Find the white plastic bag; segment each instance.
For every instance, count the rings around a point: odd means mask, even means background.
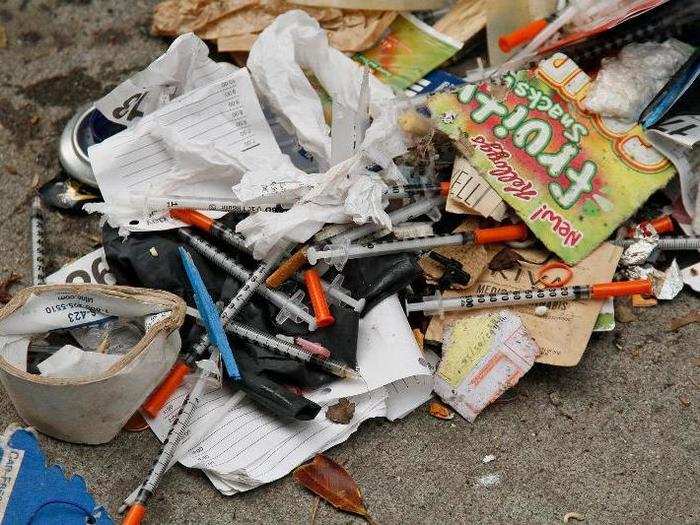
[[[603,60],[602,66],[592,86],[583,102],[585,109],[603,116],[632,121],[636,121],[643,110],[669,79],[692,54],[692,47],[673,38],[661,43],[650,42],[629,44],[622,49],[617,57]]]

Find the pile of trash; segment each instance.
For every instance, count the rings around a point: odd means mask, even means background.
[[[0,313],[0,379],[21,418],[38,431],[68,442],[98,444],[112,440],[122,428],[151,429],[165,445],[150,472],[124,503],[125,523],[139,523],[161,478],[174,463],[201,470],[221,493],[233,496],[294,472],[296,480],[335,504],[321,480],[348,473],[320,453],[346,440],[367,418],[401,419],[430,401],[430,413],[443,419],[488,417],[488,407],[537,364],[577,366],[593,333],[615,330],[615,308],[646,307],[674,299],[685,285],[700,292],[700,183],[697,26],[700,6],[678,0],[511,2],[408,0],[300,0],[290,3],[166,0],[154,8],[153,34],[177,36],[166,53],[71,119],[61,140],[60,158],[70,177],[44,184],[31,206],[33,285],[14,295]],[[101,214],[102,247],[45,277],[43,233],[47,207]],[[20,442],[35,448],[30,432],[14,430],[3,437],[3,459]],[[368,516],[358,491],[341,509]],[[211,60],[205,39],[232,57],[230,62]],[[112,522],[103,508],[85,511],[101,523]]]

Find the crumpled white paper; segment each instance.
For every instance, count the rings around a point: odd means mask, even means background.
[[[692,47],[675,39],[670,39],[662,43],[649,42],[629,44],[622,49],[617,57],[610,59],[603,59],[602,66],[592,86],[583,102],[584,108],[592,112],[608,117],[618,118],[630,121],[636,121],[643,110],[669,79],[682,65],[694,51]]]
[[[362,75],[361,67],[343,54],[329,45],[326,34],[315,19],[299,9],[281,15],[261,33],[253,45],[246,65],[250,71],[257,90],[289,127],[289,131],[294,130],[302,147],[311,153],[327,170],[331,157],[331,142],[320,99],[304,73],[304,69],[310,71],[331,96],[346,107],[357,107],[361,85]],[[370,80],[370,114],[376,115],[385,102],[393,98],[392,90],[371,75]]]
[[[167,51],[146,68],[120,84],[109,93],[96,102],[95,106],[105,117],[114,122],[128,126],[132,125],[144,116],[163,106],[177,97],[227,76],[238,68],[232,64],[223,62],[218,63],[208,58],[208,49],[205,43],[191,32],[176,38]]]
[[[234,195],[244,203],[274,194],[280,202],[297,202],[291,209],[283,213],[260,212],[242,221],[237,228],[254,248],[255,257],[260,258],[281,238],[303,243],[327,223],[343,223],[351,221],[359,224],[372,221],[390,229],[391,222],[383,207],[387,206],[381,195],[386,186],[381,179],[402,182],[403,178],[392,159],[408,151],[396,120],[403,107],[394,100],[391,89],[370,76],[370,112],[374,119],[353,156],[329,168],[325,173],[308,175],[290,172],[272,174],[259,170],[248,171],[233,189]],[[265,100],[295,132],[301,146],[314,155],[320,166],[328,166],[331,158],[331,139],[325,122],[320,98],[302,70],[309,69],[329,93],[345,107],[359,107],[363,69],[343,54],[329,46],[326,35],[315,20],[302,11],[291,11],[278,17],[256,40],[247,64],[258,92]],[[366,169],[373,164],[384,168],[380,174],[374,174]]]

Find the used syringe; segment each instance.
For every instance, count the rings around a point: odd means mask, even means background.
[[[157,195],[137,194],[133,193],[129,195],[129,204],[136,206],[148,213],[159,211],[175,209],[191,209],[200,210],[234,212],[251,213],[261,211],[266,211],[270,212],[283,211],[283,208],[279,204],[252,205],[244,204],[234,198],[195,196],[165,195]]]
[[[389,214],[392,224],[399,224],[424,214],[439,215],[438,205],[444,201],[444,197],[437,196],[412,203]],[[267,279],[266,284],[272,288],[277,288],[296,273],[300,269],[309,262],[306,255],[307,248],[303,247],[281,264],[277,270]],[[350,228],[343,228],[347,225],[329,225],[325,229],[335,230],[334,226],[340,226],[340,233],[326,237],[330,243],[344,245],[365,237],[370,234],[382,230],[383,226],[373,223],[368,223],[360,226],[350,226]]]
[[[205,334],[200,339],[187,353],[185,359],[176,363],[165,379],[154,391],[142,406],[142,410],[150,417],[155,417],[171,395],[178,388],[185,376],[189,373],[191,368],[206,352],[210,344],[209,337]],[[290,244],[285,243],[274,246],[266,261],[260,264],[245,282],[220,315],[221,324],[226,328],[226,324],[236,316],[247,302],[255,291],[263,282],[265,278],[279,262],[289,248]]]
[[[392,224],[399,224],[413,219],[425,214],[439,216],[439,206],[445,201],[445,197],[438,196],[428,198],[416,201],[389,213]],[[331,242],[334,244],[343,244],[350,243],[382,229],[382,225],[374,223],[367,223],[332,237]]]
[[[152,195],[137,193],[131,193],[128,198],[130,205],[136,206],[148,213],[156,211],[176,209],[189,209],[215,211],[252,213],[260,211],[273,212],[283,211],[285,207],[282,203],[246,204],[235,198],[174,195],[170,194],[162,195]],[[383,193],[389,198],[405,198],[413,196],[437,194],[447,195],[449,191],[449,182],[435,184],[413,184],[390,186]]]
[[[656,241],[649,241],[656,244],[656,246],[659,250],[666,251],[673,251],[700,250],[700,237],[674,237],[672,238],[660,238]],[[612,244],[626,248],[644,239],[619,239],[611,241]]]
[[[361,377],[357,371],[346,365],[332,358],[324,358],[305,349],[300,346],[289,343],[278,338],[265,333],[253,327],[234,321],[230,321],[226,326],[226,330],[246,340],[256,344],[271,351],[317,366],[336,376],[344,378],[359,378]]]
[[[315,331],[317,327],[314,316],[310,314],[307,307],[300,302],[303,297],[303,290],[300,297],[291,297],[281,292],[273,290],[263,284],[256,289],[257,293],[268,300],[280,309],[276,321],[281,324],[289,318],[295,322],[304,321],[308,326],[310,331]],[[247,281],[251,275],[245,268],[236,263],[234,259],[204,239],[185,229],[179,229],[178,234],[186,243],[210,261],[237,279]]]
[[[389,198],[405,198],[424,195],[438,195],[447,196],[449,192],[450,182],[445,182],[424,184],[420,183],[390,186],[382,193]]]
[[[37,194],[33,199],[31,209],[31,231],[32,273],[32,284],[37,285],[44,284],[45,280],[45,268],[44,264],[45,260],[44,249],[44,231],[45,227],[43,207],[40,198]]]
[[[208,373],[202,370],[193,388],[187,395],[166,437],[160,452],[144,482],[139,489],[135,500],[131,505],[126,515],[122,521],[122,525],[139,525],[145,516],[147,502],[159,484],[173,457],[198,401],[204,389]]]
[[[417,312],[422,312],[427,315],[443,315],[445,312],[496,307],[510,307],[518,305],[593,299],[602,299],[618,296],[626,296],[639,294],[648,295],[652,293],[652,283],[648,280],[632,280],[603,283],[588,285],[579,285],[557,288],[535,289],[520,291],[462,296],[450,298],[444,298],[439,294],[433,297],[427,297],[421,302],[406,303],[406,313]]]
[[[238,249],[247,253],[251,253],[251,251],[245,244],[245,239],[241,234],[237,233],[232,229],[226,226],[220,221],[212,219],[197,211],[190,209],[174,209],[169,212],[170,216],[202,231],[207,233],[213,237],[222,241]]]
[[[362,245],[329,245],[322,247],[309,247],[307,251],[307,260],[314,266],[319,260],[327,259],[338,268],[342,268],[346,260],[405,252],[411,252],[429,250],[439,247],[472,244],[488,244],[492,243],[525,240],[530,232],[523,222],[519,224],[481,229],[477,229],[472,232],[468,232],[411,239],[379,242]]]

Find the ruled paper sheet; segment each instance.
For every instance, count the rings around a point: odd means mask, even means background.
[[[246,398],[238,399],[225,387],[207,391],[194,412],[187,439],[179,447],[177,455],[184,466],[203,469],[217,489],[228,495],[247,490],[282,477],[314,455],[346,440],[367,419],[374,417],[399,418],[430,399],[433,385],[432,371],[429,361],[435,364],[436,358],[424,356],[418,347],[395,295],[380,303],[360,321],[358,341],[358,368],[363,376],[363,381],[339,380],[305,395],[324,407],[314,421],[288,421],[271,415]],[[189,386],[179,389],[158,417],[148,422],[152,430],[163,441]],[[325,407],[337,403],[338,397],[347,397],[356,404],[355,415],[349,425],[335,424],[325,418]],[[196,428],[205,428],[204,436]]]
[[[118,222],[133,231],[166,229],[182,225],[162,214],[144,218],[137,196],[180,193],[192,196],[233,197],[231,188],[247,170],[270,166],[271,170],[291,163],[281,152],[265,119],[246,69],[240,69],[222,79],[183,95],[143,118],[134,126],[100,143],[89,148],[89,158],[107,206],[93,205],[92,209],[108,213],[111,224]]]

